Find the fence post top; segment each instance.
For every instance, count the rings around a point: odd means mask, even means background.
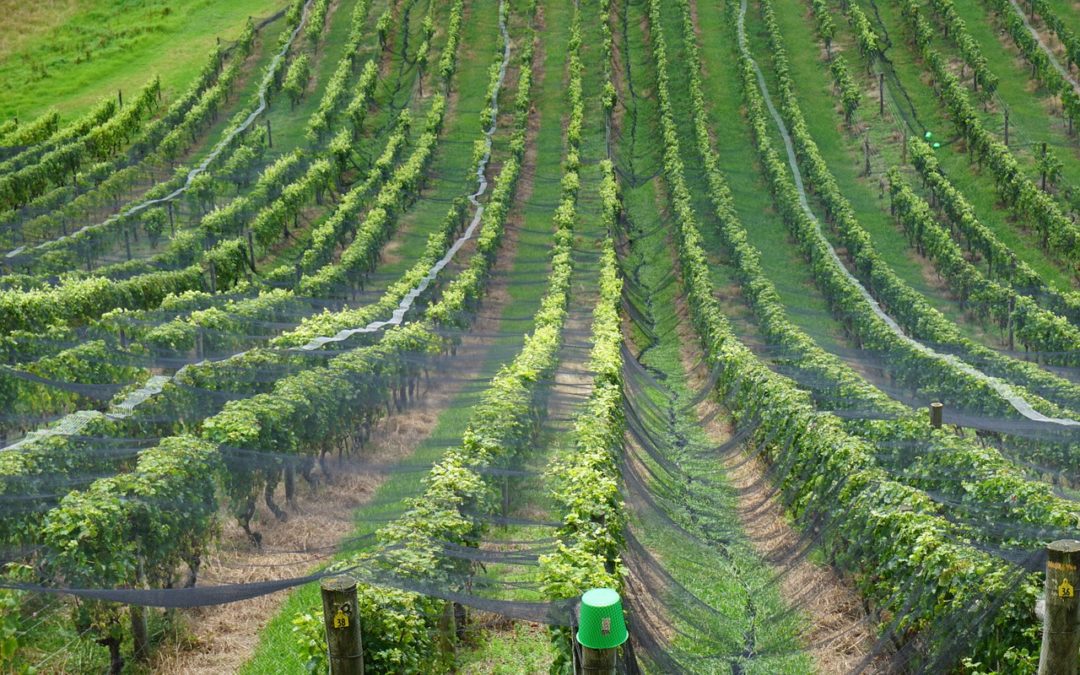
[[[322,589],[329,591],[347,591],[353,589],[357,586],[357,581],[349,575],[336,575],[335,576],[327,577],[321,580],[320,585]]]
[[[1064,553],[1080,553],[1080,540],[1072,539],[1063,539],[1052,542],[1046,546],[1049,551]]]

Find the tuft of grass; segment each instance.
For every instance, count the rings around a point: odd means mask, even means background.
[[[553,660],[554,654],[545,626],[523,623],[514,623],[510,631],[483,631],[474,638],[483,645],[483,649],[465,652],[459,660],[457,672],[469,675],[484,673],[494,675],[521,675],[547,673]]]

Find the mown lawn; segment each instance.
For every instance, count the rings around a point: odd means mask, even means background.
[[[1,0],[0,9],[5,17],[0,26],[0,120],[14,116],[27,121],[54,107],[60,111],[64,120],[72,119],[96,104],[105,95],[114,95],[119,90],[132,95],[151,77],[161,75],[165,97],[172,97],[184,89],[205,63],[205,57],[217,39],[232,40],[241,32],[248,16],[262,20],[287,6],[285,0],[193,0],[187,3],[170,0],[90,0],[33,3],[22,0]]]

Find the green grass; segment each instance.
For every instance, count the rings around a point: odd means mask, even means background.
[[[195,0],[181,3],[164,0],[87,0],[76,3],[36,3],[45,7],[23,8],[33,3],[3,2],[4,13],[15,11],[17,19],[0,22],[0,90],[6,92],[0,100],[0,120],[15,116],[28,121],[54,106],[69,121],[93,106],[104,96],[113,96],[118,89],[133,95],[153,74],[161,75],[165,97],[171,97],[183,90],[198,72],[216,39],[230,40],[239,35],[248,16],[265,18],[285,6],[284,0]]]
[[[283,95],[278,95],[256,125],[262,125],[269,119],[274,142],[256,172],[298,147],[313,153],[323,153],[331,135],[311,144],[306,137],[307,123],[320,102],[327,82],[342,56],[352,14],[358,0],[345,0],[332,6],[320,46],[315,51],[302,34],[298,36],[291,54],[296,55],[303,51],[314,55],[310,89],[300,104],[293,109]],[[375,97],[378,109],[369,116],[367,127],[371,131],[360,139],[358,155],[369,157],[380,154],[400,110],[411,106],[415,122],[413,132],[422,127],[422,120],[430,104],[430,97],[413,99],[417,72],[415,67],[405,67],[400,52],[404,31],[411,32],[410,51],[416,51],[420,29],[420,16],[426,9],[426,3],[414,0],[413,4],[419,6],[407,25],[398,25],[397,50],[382,55],[390,65],[389,75],[377,90]],[[280,248],[258,262],[259,269],[269,269],[298,260],[307,248],[312,228],[331,214],[337,202],[326,199],[322,205],[307,209],[308,225],[292,231],[290,239]],[[235,109],[250,109],[255,105],[257,89],[270,52],[277,50],[277,38],[283,25],[279,22],[261,41],[262,53],[252,68],[250,77],[232,98]],[[227,129],[233,110],[219,116],[219,121],[199,143],[191,158],[193,163],[213,146]],[[380,54],[374,31],[368,29],[355,61],[360,64]],[[376,0],[368,13],[368,27],[373,26],[375,18],[386,6],[386,0]],[[244,192],[226,184],[219,201],[223,202]],[[200,221],[198,214],[192,214],[186,223],[193,227]],[[122,243],[118,242],[113,256],[120,259],[123,252]],[[399,268],[385,282],[397,277],[404,268]],[[359,65],[349,85],[354,83],[360,72]],[[167,239],[163,239],[158,249],[167,245]],[[437,39],[433,47],[441,46]]]
[[[484,643],[484,648],[480,650],[463,652],[457,664],[457,672],[462,674],[521,675],[532,673],[546,673],[551,662],[551,648],[546,629],[540,626],[528,625],[521,623],[514,623],[512,627],[505,631],[486,631],[479,634],[476,638]]]
[[[357,0],[342,0],[328,17],[327,29],[323,37],[325,43],[315,64],[312,88],[296,111],[290,112],[283,95],[253,124],[257,127],[270,118],[274,144],[252,173],[257,173],[283,155],[298,147],[310,145],[304,137],[308,120],[320,101],[324,84],[341,56],[351,14]],[[264,28],[254,55],[246,65],[246,76],[230,97],[226,109],[219,114],[215,123],[201,135],[188,154],[188,167],[196,164],[213,148],[230,127],[229,122],[237,110],[251,111],[258,104],[257,92],[267,65],[278,50],[278,40],[285,26],[282,20]],[[260,268],[272,267],[299,257],[306,246],[313,225],[329,215],[333,202],[325,201],[323,206],[309,209],[310,226],[300,228],[289,243],[274,254],[259,261]],[[133,243],[132,255],[136,258],[159,252],[168,246],[169,238],[164,236],[153,250],[145,238]],[[242,194],[247,188],[238,190],[227,181],[219,182],[217,202],[219,206]],[[127,259],[123,241],[117,238],[107,256],[107,261],[116,262]],[[197,226],[201,218],[200,212],[192,211],[178,223],[178,230]],[[360,59],[378,51],[373,34],[363,45]],[[373,135],[362,139],[362,145],[374,147],[385,139],[385,134]],[[291,54],[298,54],[300,49],[310,49],[302,33],[297,37]],[[220,167],[232,152],[227,150],[216,162]],[[378,119],[391,118],[380,109]],[[311,149],[322,151],[323,144],[318,144]],[[390,102],[380,100],[380,104],[390,107]]]

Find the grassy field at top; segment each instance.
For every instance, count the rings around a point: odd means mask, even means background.
[[[264,18],[287,6],[285,0],[197,0],[182,2],[171,0],[63,0],[35,3],[20,0],[0,0],[4,21],[0,21],[0,111],[0,121],[16,116],[26,122],[54,106],[67,121],[92,107],[98,100],[119,90],[133,94],[153,75],[161,75],[165,97],[170,97],[185,88],[205,62],[205,56],[217,39],[232,40],[240,33],[247,17]]]

